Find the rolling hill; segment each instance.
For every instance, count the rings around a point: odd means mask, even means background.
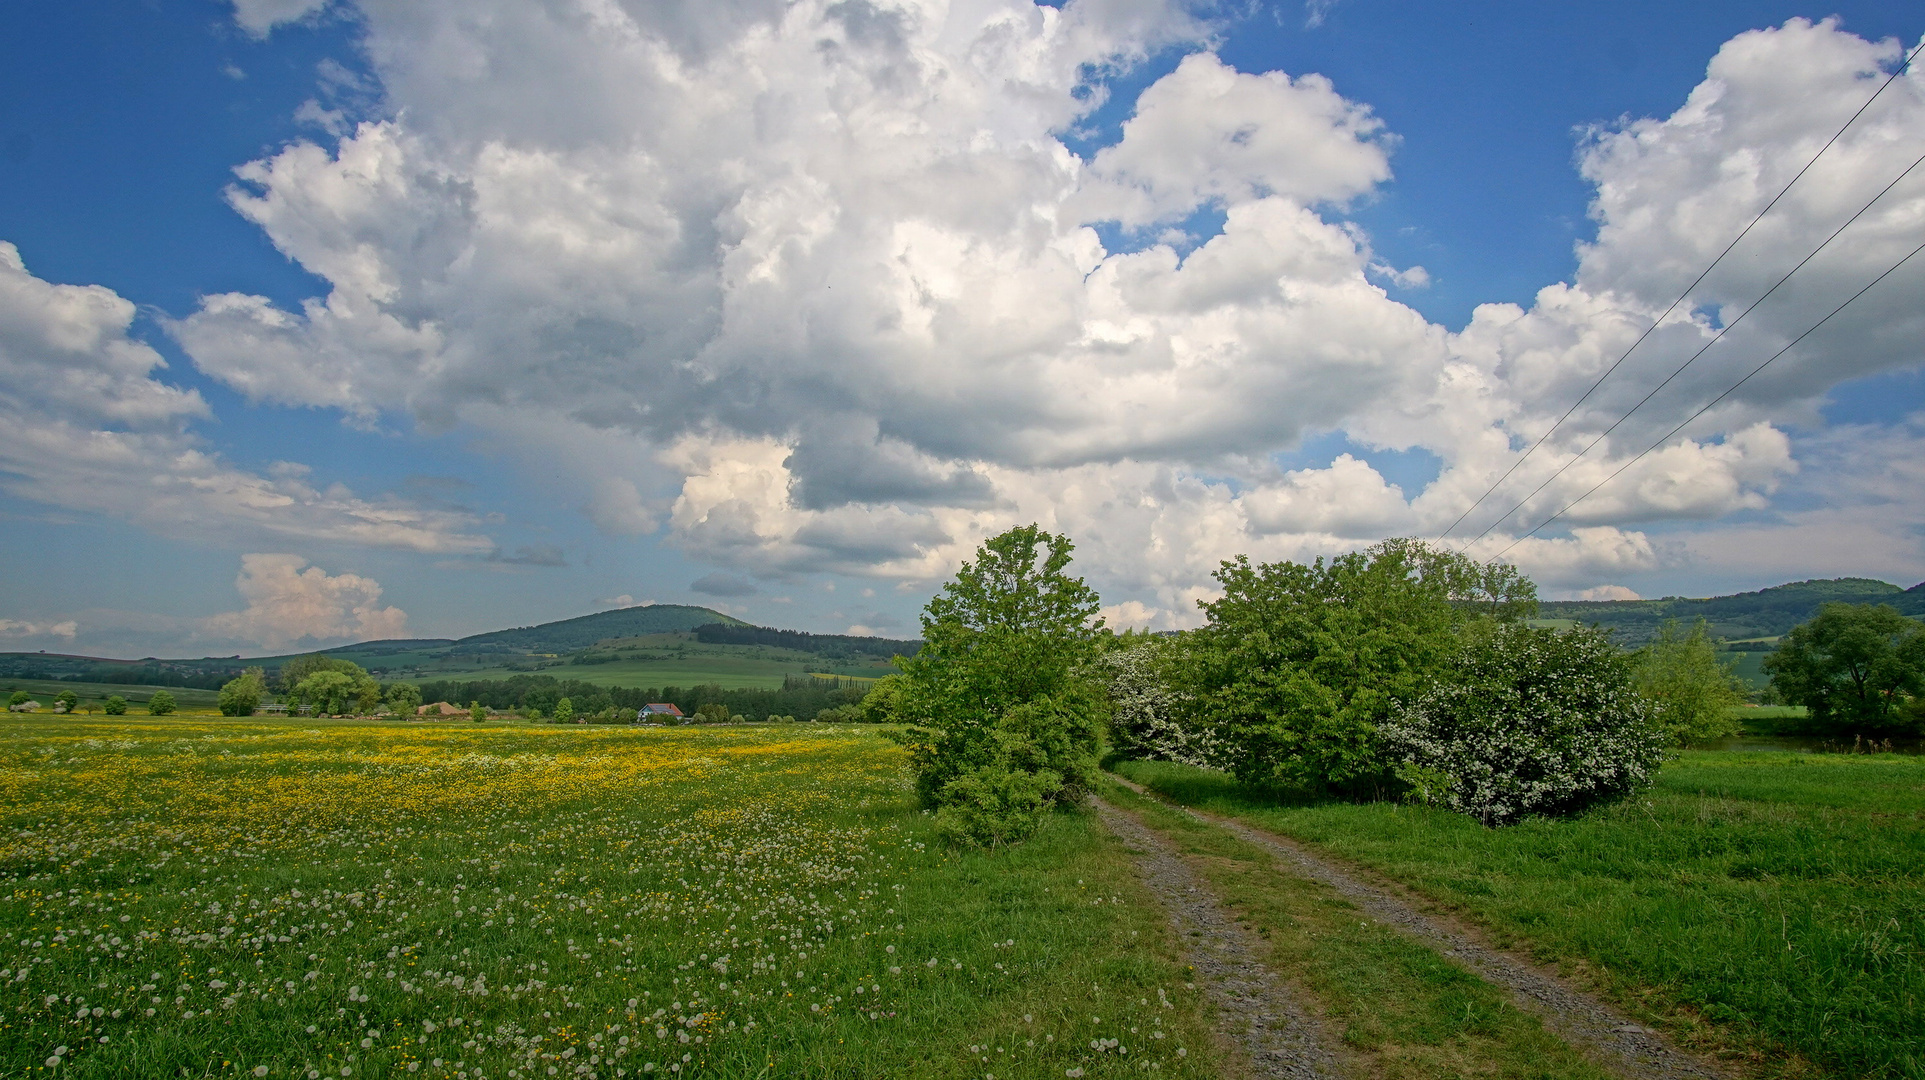
[[[869,679],[890,673],[889,657],[915,651],[920,642],[809,633],[758,627],[705,607],[663,604],[624,608],[549,623],[488,632],[459,639],[386,639],[321,650],[324,654],[350,660],[385,679],[505,678],[537,671],[604,685],[688,685],[712,682],[730,686],[780,686],[786,677],[809,672]],[[51,683],[108,684],[136,688],[177,687],[213,690],[248,666],[275,669],[294,656],[127,660],[41,653],[0,653],[0,679],[36,690]]]
[[[1822,604],[1829,602],[1888,604],[1911,617],[1925,616],[1925,582],[1906,590],[1883,581],[1860,577],[1796,582],[1747,593],[1699,599],[1674,597],[1652,600],[1618,601],[1553,601],[1540,604],[1541,619],[1565,619],[1612,628],[1619,643],[1634,647],[1654,638],[1664,621],[1675,619],[1688,625],[1703,617],[1712,636],[1734,642],[1774,639],[1814,616]]]

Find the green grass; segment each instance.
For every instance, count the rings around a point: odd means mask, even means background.
[[[1112,782],[1104,797],[1135,813],[1179,846],[1241,921],[1261,936],[1270,951],[1264,961],[1313,997],[1316,1011],[1357,1059],[1363,1073],[1380,1080],[1448,1080],[1471,1077],[1538,1078],[1545,1080],[1603,1080],[1610,1075],[1546,1030],[1536,1017],[1518,1010],[1500,991],[1400,931],[1364,918],[1334,890],[1280,867],[1274,855]]]
[[[1073,1068],[1095,1075],[1216,1076],[1203,1007],[1118,846],[1087,814],[1054,815],[1034,842],[1000,853],[948,851],[910,800],[901,751],[868,728],[616,729],[259,721],[80,721],[12,718],[0,732],[0,1076],[109,1077],[423,1077],[501,1080],[587,1076],[1060,1077]]]
[[[179,706],[186,710],[215,708],[218,695],[216,691],[176,687],[76,682],[36,679],[0,678],[0,690],[8,697],[15,689],[28,691],[49,710],[55,696],[63,690],[72,690],[82,702],[103,702],[107,697],[118,695],[142,709],[153,693],[163,689],[174,696]]]
[[[1803,1059],[1835,1077],[1925,1077],[1925,813],[1925,760],[1915,757],[1686,752],[1645,795],[1565,821],[1535,820],[1499,831],[1441,810],[1381,804],[1293,803],[1243,788],[1222,774],[1163,763],[1124,763],[1118,771],[1179,802],[1242,818],[1368,866],[1460,909],[1541,957],[1584,966],[1610,991],[1664,1013],[1683,1031],[1706,1019],[1698,1038],[1750,1056],[1765,1073],[1798,1074]]]

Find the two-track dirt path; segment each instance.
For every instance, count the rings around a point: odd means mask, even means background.
[[[1211,997],[1220,1019],[1221,1034],[1235,1041],[1251,1062],[1254,1076],[1295,1080],[1335,1080],[1340,1074],[1332,1042],[1279,976],[1259,961],[1263,946],[1228,914],[1213,893],[1197,878],[1168,841],[1134,817],[1098,799],[1093,805],[1104,822],[1135,854],[1138,872],[1168,913],[1200,985]]]
[[[1554,971],[1485,943],[1475,930],[1437,914],[1421,911],[1398,892],[1340,868],[1288,839],[1238,822],[1182,807],[1172,807],[1274,854],[1284,868],[1327,885],[1375,921],[1400,929],[1505,992],[1519,1006],[1539,1016],[1549,1031],[1587,1052],[1604,1067],[1635,1080],[1704,1080],[1728,1075],[1714,1063],[1679,1049],[1662,1035],[1635,1023],[1609,1004],[1558,976]],[[1175,889],[1190,889],[1187,912],[1209,903],[1228,937],[1246,957],[1254,947],[1245,934],[1202,889],[1168,843],[1135,818],[1098,800],[1098,813],[1126,841],[1150,851],[1159,843],[1163,856],[1146,858],[1139,866],[1160,897]],[[1327,1072],[1262,1072],[1266,1076],[1327,1076]],[[1119,776],[1112,779],[1142,795],[1150,792]],[[1201,912],[1185,916],[1198,926],[1209,926]],[[1171,884],[1157,885],[1155,879],[1166,874]],[[1141,833],[1150,833],[1154,842],[1142,840]],[[1233,1024],[1241,1022],[1237,1013],[1230,1012]],[[1321,1061],[1336,1061],[1327,1051]]]

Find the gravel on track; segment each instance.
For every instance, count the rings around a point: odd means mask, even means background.
[[[1338,1057],[1320,1024],[1305,1010],[1280,977],[1257,959],[1264,949],[1257,939],[1227,915],[1219,899],[1198,879],[1169,842],[1129,814],[1095,798],[1093,806],[1107,827],[1134,850],[1137,871],[1150,891],[1161,901],[1184,947],[1186,960],[1196,971],[1196,980],[1216,1005],[1220,1033],[1237,1043],[1251,1062],[1253,1076],[1289,1080],[1332,1080],[1341,1075]]]
[[[1218,827],[1277,856],[1289,870],[1325,884],[1377,921],[1401,929],[1510,995],[1515,1003],[1541,1017],[1548,1029],[1571,1044],[1589,1049],[1604,1066],[1636,1080],[1705,1080],[1729,1075],[1714,1063],[1680,1049],[1660,1033],[1633,1022],[1614,1007],[1541,966],[1479,941],[1474,931],[1418,909],[1389,889],[1366,881],[1324,859],[1294,841],[1233,820],[1166,803],[1196,819]],[[1114,780],[1140,794],[1156,797],[1138,784],[1112,774]]]

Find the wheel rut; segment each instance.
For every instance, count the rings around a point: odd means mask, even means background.
[[[1147,888],[1162,902],[1200,984],[1216,1005],[1220,1033],[1234,1041],[1251,1060],[1253,1076],[1291,1080],[1334,1080],[1341,1075],[1339,1057],[1322,1028],[1291,991],[1283,979],[1257,959],[1263,949],[1257,939],[1227,915],[1219,899],[1197,877],[1167,840],[1132,816],[1097,798],[1093,807],[1109,829],[1136,850],[1136,867]]]
[[[1399,928],[1507,993],[1518,1006],[1539,1015],[1548,1029],[1567,1042],[1587,1049],[1607,1068],[1638,1080],[1705,1080],[1729,1075],[1714,1063],[1680,1049],[1661,1034],[1637,1024],[1608,1003],[1531,962],[1481,942],[1471,931],[1421,911],[1391,891],[1348,872],[1291,840],[1232,820],[1165,803],[1197,820],[1216,826],[1277,856],[1289,870],[1327,885],[1375,921]],[[1113,779],[1139,794],[1156,797],[1138,784],[1112,774]]]

